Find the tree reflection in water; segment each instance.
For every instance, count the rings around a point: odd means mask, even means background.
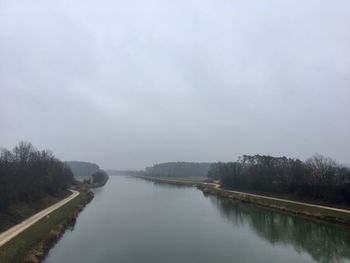
[[[214,196],[209,196],[210,200],[219,210],[221,215],[226,218],[235,225],[241,226],[246,224],[260,237],[272,244],[292,245],[296,251],[309,253],[317,262],[327,263],[332,262],[345,262],[350,260],[350,229],[343,227],[326,223],[313,221],[303,218],[266,209],[259,208],[251,205],[242,204],[228,199],[219,198]]]

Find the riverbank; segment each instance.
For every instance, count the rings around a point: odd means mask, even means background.
[[[90,183],[92,184],[88,186],[91,188],[97,188],[105,186],[109,179],[109,177],[106,178],[106,179],[100,182],[99,182]]]
[[[12,227],[17,224],[18,224],[26,219],[52,205],[69,196],[71,192],[67,190],[61,193],[56,197],[50,196],[52,195],[47,195],[41,199],[30,202],[18,202],[9,206],[5,211],[0,212],[0,233],[1,233]]]
[[[177,178],[172,177],[172,179],[158,177],[142,176],[133,176],[137,178],[142,178],[142,179],[158,183],[164,183],[181,186],[187,186],[192,187],[197,185],[203,183],[203,180],[199,180],[201,179],[196,177],[194,178],[183,178],[175,177]]]
[[[140,178],[159,183],[163,183],[175,185],[190,186],[195,186],[205,194],[208,195],[213,195],[255,205],[298,215],[320,220],[350,226],[350,210],[341,209],[305,203],[292,201],[286,199],[276,198],[259,195],[228,190],[217,187],[217,185],[213,184],[188,180],[171,179],[155,177],[137,176]]]
[[[66,230],[73,225],[79,213],[93,198],[93,193],[90,191],[82,191],[77,197],[40,220],[5,244],[0,249],[0,262],[4,263],[21,262],[34,263],[41,262],[52,246],[56,243]]]

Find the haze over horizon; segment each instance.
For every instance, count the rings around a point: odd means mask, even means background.
[[[0,147],[11,148],[20,141],[28,141],[40,149],[51,149],[61,160],[77,160],[94,162],[105,168],[128,169],[141,169],[154,163],[173,161],[231,161],[244,154],[267,154],[305,159],[316,153],[331,157],[342,163],[350,163],[350,26],[350,1],[271,1],[268,6],[262,1],[198,1],[141,0],[127,1],[38,1],[0,0]]]

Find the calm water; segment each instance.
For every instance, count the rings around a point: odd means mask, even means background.
[[[186,262],[190,263],[253,262],[350,262],[350,230],[332,225],[316,222],[214,197],[205,197],[202,192],[194,188],[180,188],[175,186],[161,185],[130,177],[112,177],[104,188],[96,190],[94,199],[79,216],[73,231],[68,231],[51,251],[45,263],[80,262],[157,263]]]

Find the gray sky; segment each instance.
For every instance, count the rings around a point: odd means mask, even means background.
[[[283,155],[304,159],[317,152],[334,158],[341,162],[350,162],[350,2],[346,0],[271,1],[251,0],[146,0],[114,1],[82,0],[38,1],[0,0],[0,146],[11,148],[21,140],[31,141],[36,147],[51,149],[61,160],[82,160],[95,162],[106,168],[140,168],[157,162],[170,161],[223,161],[234,160],[241,154],[260,154]]]

